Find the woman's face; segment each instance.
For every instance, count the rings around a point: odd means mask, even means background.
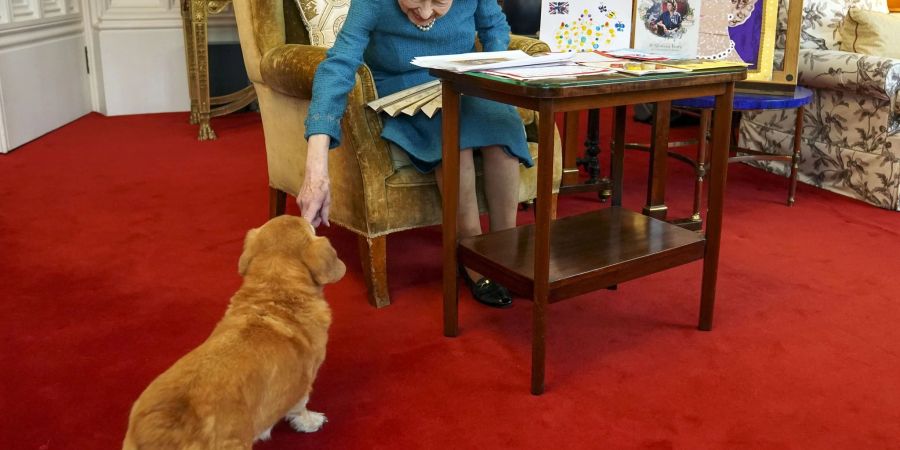
[[[675,8],[675,5],[672,3],[667,3],[667,8],[669,12],[674,12]]]
[[[407,16],[410,21],[417,25],[426,26],[436,19],[446,14],[449,10],[453,0],[397,0],[401,9]]]

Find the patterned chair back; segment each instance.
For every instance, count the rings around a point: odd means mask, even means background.
[[[309,34],[303,22],[302,17],[295,1],[293,0],[283,0],[286,43],[291,44],[299,44],[310,45],[310,40]]]

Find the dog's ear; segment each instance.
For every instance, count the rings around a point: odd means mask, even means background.
[[[260,231],[257,227],[248,231],[244,241],[243,250],[238,263],[238,271],[241,276],[245,275],[249,265],[255,253],[255,245],[256,237]]]
[[[329,283],[333,283],[341,279],[344,275],[346,270],[346,266],[337,256],[336,252],[326,237],[314,237],[309,242],[303,253],[302,257],[304,262],[310,270],[313,277],[318,284],[323,285]]]

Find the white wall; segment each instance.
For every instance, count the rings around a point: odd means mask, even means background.
[[[4,153],[93,110],[108,115],[187,111],[189,107],[182,21],[178,0],[0,0],[0,153]],[[228,10],[209,18],[209,42],[238,42],[233,14]]]
[[[181,14],[177,0],[89,0],[90,7],[89,22],[92,43],[91,50],[96,69],[94,109],[104,114],[115,115],[179,111],[189,111],[189,101]],[[217,15],[209,17],[209,42],[238,42],[233,15],[229,10]]]
[[[88,83],[84,52],[84,40],[81,11],[76,0],[0,0],[0,153],[4,153],[85,114],[90,111]]]

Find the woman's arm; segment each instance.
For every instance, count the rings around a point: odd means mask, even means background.
[[[508,50],[510,29],[505,16],[498,4],[496,0],[477,0],[478,2],[475,13],[475,21],[476,29],[484,51],[501,51]]]
[[[340,122],[347,105],[347,96],[355,83],[355,74],[362,62],[364,52],[369,42],[370,35],[375,23],[378,2],[374,0],[352,2],[345,22],[325,60],[319,64],[313,82],[311,100],[305,125],[305,138],[308,142],[303,184],[297,197],[297,203],[303,216],[315,227],[322,223],[329,225],[328,219],[331,201],[330,182],[328,171],[328,150],[340,145],[341,135]]]
[[[355,73],[363,61],[363,54],[369,42],[370,36],[377,19],[377,5],[384,2],[377,0],[365,0],[352,2],[345,22],[332,48],[328,50],[326,59],[318,66],[313,83],[311,101],[305,125],[305,139],[315,134],[327,134],[330,138],[329,148],[334,148],[340,145],[341,136],[340,121],[346,108],[348,94],[355,84]]]

